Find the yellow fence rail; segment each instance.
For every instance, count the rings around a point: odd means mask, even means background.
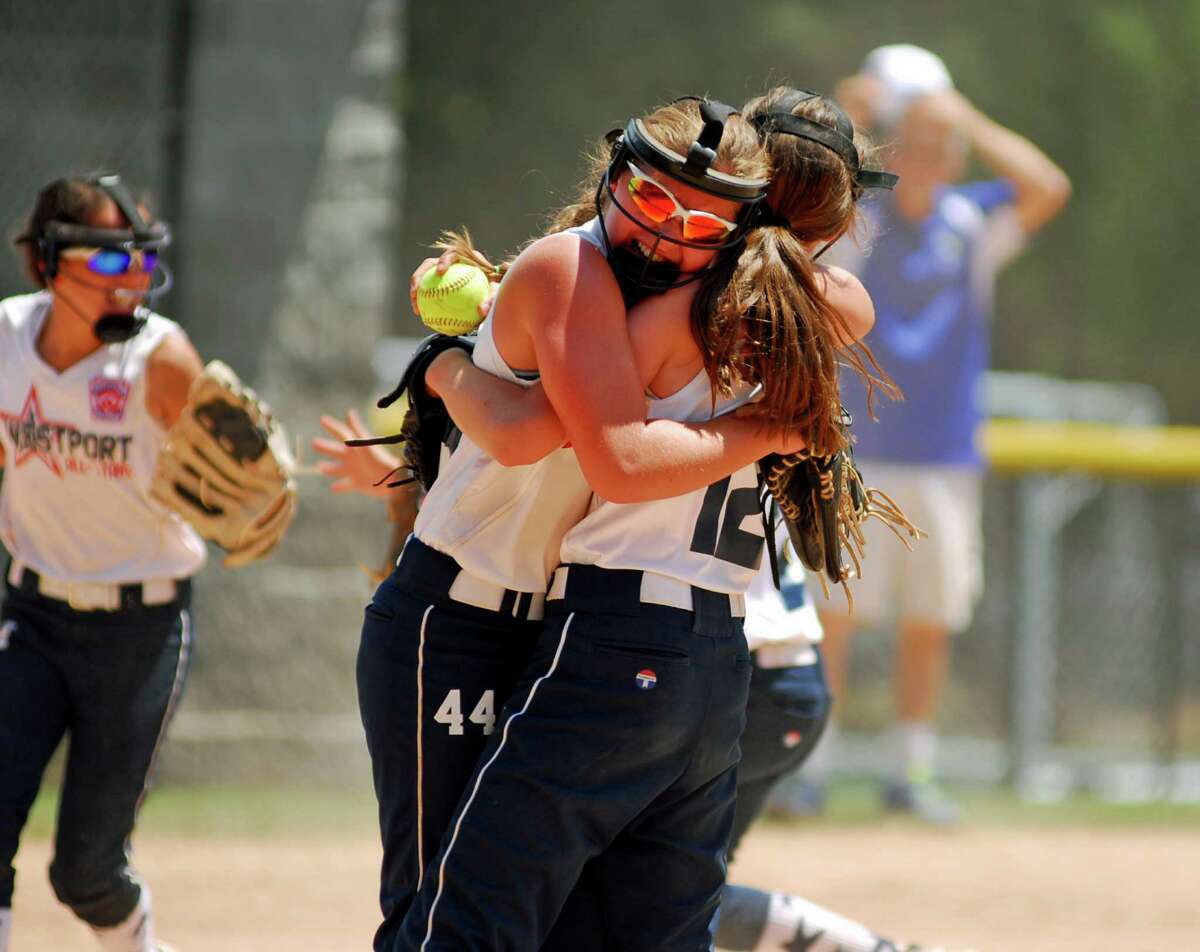
[[[982,449],[992,468],[1001,473],[1052,472],[1076,471],[1106,476],[1158,481],[1181,482],[1200,480],[1200,427],[1170,426],[1116,425],[1086,422],[995,419],[985,423],[981,435]]]

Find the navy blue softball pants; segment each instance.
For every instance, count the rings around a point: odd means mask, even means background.
[[[574,921],[601,922],[608,948],[630,952],[710,949],[712,924],[725,874],[725,853],[732,827],[738,757],[752,663],[739,620],[714,611],[692,612],[637,602],[639,573],[617,573],[572,565],[565,600],[549,603],[545,629],[491,737],[392,948],[403,950],[532,950],[545,943],[561,913],[560,930]],[[590,928],[573,947],[584,948],[598,939]]]
[[[807,758],[823,733],[832,705],[818,648],[814,664],[794,667],[770,668],[754,667],[747,706],[746,727],[741,739],[741,758],[734,824],[729,851],[731,858],[746,831],[762,812],[771,792],[781,779],[796,770]]]
[[[499,715],[535,645],[543,623],[452,601],[447,592],[459,569],[453,560],[411,537],[396,569],[378,588],[365,612],[357,663],[358,700],[372,766],[383,851],[379,900],[383,917],[374,939],[375,950],[391,949],[414,896],[438,847]]]
[[[107,928],[125,920],[137,905],[142,889],[129,863],[128,843],[166,728],[181,693],[191,655],[190,586],[183,581],[176,602],[159,606],[132,605],[117,611],[75,611],[64,602],[10,587],[0,613],[0,907],[11,906],[15,877],[13,863],[21,834],[51,755],[66,734],[70,738],[62,785],[50,880],[59,899],[90,925]]]

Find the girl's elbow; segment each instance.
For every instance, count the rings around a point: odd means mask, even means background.
[[[607,501],[617,503],[629,503],[645,501],[647,476],[655,471],[654,446],[648,446],[644,440],[634,439],[617,428],[609,428],[597,433],[581,432],[573,435],[575,452],[585,479],[596,494]],[[638,429],[644,432],[645,424],[639,422]]]
[[[586,463],[581,460],[581,465],[585,479],[596,494],[606,501],[614,503],[629,503],[643,501],[637,491],[638,481],[634,473],[627,471],[614,461],[601,461]]]
[[[875,313],[873,305],[868,296],[864,302],[856,302],[856,306],[847,308],[840,314],[845,327],[837,329],[840,340],[840,347],[850,347],[863,339],[873,328],[875,321]]]
[[[1017,208],[1027,232],[1033,232],[1038,230],[1061,213],[1071,199],[1073,188],[1069,177],[1061,170],[1056,170],[1046,174],[1036,187],[1030,189],[1024,203],[1025,209],[1022,213],[1022,203],[1019,196]]]
[[[1053,184],[1051,188],[1051,198],[1055,214],[1061,212],[1069,202],[1072,196],[1073,188],[1070,178],[1061,169],[1054,178]]]
[[[875,323],[875,312],[873,303],[868,299],[858,312],[851,329],[855,340],[860,340],[866,336],[872,329]]]
[[[491,435],[491,446],[486,448],[491,455],[504,466],[519,466],[537,463],[562,445],[562,436],[540,429],[530,429],[525,426],[503,427]]]

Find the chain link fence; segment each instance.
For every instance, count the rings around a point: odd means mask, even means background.
[[[0,69],[5,90],[0,119],[9,175],[0,184],[0,211],[7,228],[19,228],[41,186],[56,176],[103,167],[118,168],[173,225],[177,242],[168,258],[184,279],[160,308],[185,326],[204,358],[222,357],[266,397],[302,446],[318,431],[318,415],[362,405],[375,394],[369,360],[389,303],[401,146],[395,90],[402,63],[405,5],[399,0],[163,0],[114,0],[110,4],[0,0]],[[355,703],[354,660],[361,610],[371,590],[360,564],[378,564],[389,538],[378,502],[330,495],[321,476],[303,475],[301,512],[282,548],[268,561],[234,572],[222,568],[216,550],[196,585],[197,644],[187,690],[159,771],[173,781],[286,780],[361,784],[369,778]],[[0,293],[6,296],[30,290],[15,255],[0,256]]]
[[[989,475],[984,490],[985,591],[970,628],[952,640],[951,670],[941,712],[941,774],[949,780],[1019,780],[1027,796],[1052,799],[1082,787],[1116,799],[1200,799],[1200,599],[1195,595],[1200,573],[1200,493],[1195,486],[1168,486],[1130,480],[1034,474],[1022,477]],[[892,763],[887,732],[893,720],[893,636],[882,631],[860,631],[852,643],[848,689],[840,703],[841,742],[832,759],[833,768],[847,774],[877,774]],[[1028,524],[1022,512],[1032,494],[1049,489],[1067,497],[1068,505],[1049,554],[1057,597],[1048,608],[1049,641],[1039,655],[1041,668],[1023,668],[1021,611],[1031,594],[1021,585],[1022,560],[1029,558]],[[1033,700],[1045,713],[1035,720],[1033,744],[1023,741],[1020,728],[1030,694],[1021,679],[1031,677],[1041,686]]]
[[[0,137],[5,149],[5,174],[0,182],[0,216],[6,239],[21,228],[39,188],[55,177],[106,168],[119,168],[133,184],[147,192],[156,210],[167,213],[174,186],[169,171],[178,97],[172,64],[181,56],[176,48],[178,0],[129,0],[100,4],[77,0],[5,0],[0,6],[0,60],[3,64],[3,102],[0,106]],[[16,255],[0,255],[0,288],[6,296],[29,288]]]
[[[394,205],[403,143],[394,116],[402,64],[387,38],[403,30],[404,4],[387,0],[362,3],[363,18],[310,3],[288,23],[282,2],[160,1],[0,0],[0,51],[5,89],[0,117],[7,173],[0,185],[0,221],[17,227],[40,184],[65,172],[114,165],[154,195],[165,216],[177,218],[178,149],[186,122],[180,78],[189,16],[206,51],[200,61],[257,56],[264,23],[279,26],[278,45],[295,44],[303,24],[345,22],[353,53],[328,67],[329,76],[353,75],[348,94],[331,97],[329,128],[317,136],[298,119],[285,124],[291,136],[322,151],[313,178],[296,184],[286,240],[267,230],[277,219],[260,215],[260,246],[276,240],[284,266],[256,275],[250,299],[273,301],[274,314],[226,312],[227,299],[197,309],[195,337],[211,331],[205,356],[237,357],[239,346],[260,348],[254,379],[301,438],[316,433],[316,413],[365,404],[377,387],[369,371],[369,349],[386,325],[389,273],[413,264],[394,260]],[[189,690],[164,761],[165,773],[179,779],[300,779],[363,784],[368,776],[354,697],[354,650],[368,584],[356,564],[377,562],[388,532],[376,502],[330,497],[319,478],[305,476],[303,511],[283,549],[269,562],[233,574],[211,566],[198,584],[199,648]],[[1156,767],[1194,764],[1200,757],[1200,503],[1195,489],[1086,478],[1075,486],[1079,511],[1064,525],[1055,564],[1062,572],[1048,693],[1050,734],[1043,764],[1072,771],[1068,779],[1131,794],[1177,795],[1187,784]],[[971,629],[954,641],[952,675],[943,710],[946,776],[998,780],[1011,775],[1020,701],[1018,665],[1023,548],[1021,509],[1031,478],[989,477],[986,490],[986,591]],[[843,706],[846,770],[877,766],[880,748],[867,740],[891,721],[892,640],[863,633],[855,640],[850,693]],[[251,238],[223,221],[191,242],[197,255],[239,241],[246,256]],[[222,183],[248,170],[207,168],[193,204],[222,206]],[[7,295],[26,289],[15,256],[0,256],[0,289]],[[221,269],[208,263],[190,284],[193,292],[223,290]],[[221,111],[202,88],[197,93],[210,118]],[[277,180],[290,169],[271,167],[256,173]],[[238,345],[226,325],[254,339]]]

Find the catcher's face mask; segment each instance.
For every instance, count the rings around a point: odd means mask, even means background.
[[[151,275],[151,286],[143,290],[117,289],[113,294],[136,305],[127,311],[115,311],[101,314],[92,326],[95,336],[105,344],[127,341],[143,329],[151,312],[142,302],[149,302],[165,293],[172,284],[170,272],[159,259],[159,251],[170,244],[170,230],[163,222],[148,222],[130,193],[115,173],[103,173],[83,179],[100,189],[116,206],[129,225],[127,229],[102,228],[51,220],[46,224],[37,239],[38,255],[48,282],[59,274],[60,260],[85,260],[89,272],[106,277],[126,275],[136,268]]]
[[[610,262],[628,305],[650,293],[659,293],[700,279],[708,269],[682,273],[677,265],[660,257],[659,250],[663,242],[688,248],[716,251],[740,245],[756,205],[766,196],[767,180],[741,178],[711,169],[729,118],[737,110],[718,102],[698,99],[703,128],[684,157],[656,140],[640,119],[631,119],[623,131],[610,133],[613,156],[597,189],[595,203]],[[685,207],[670,190],[672,180],[718,198],[737,203],[741,208],[735,220]],[[615,246],[604,221],[607,200],[653,242]],[[683,219],[680,236],[671,235],[655,228],[677,218]],[[616,187],[623,174],[629,174],[623,189]]]

